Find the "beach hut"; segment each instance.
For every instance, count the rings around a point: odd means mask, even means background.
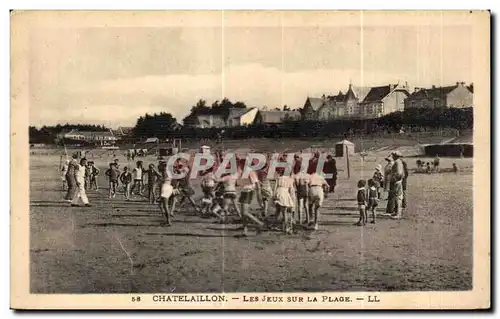
[[[346,156],[346,152],[350,155],[354,154],[355,152],[355,144],[345,139],[335,144],[335,156],[338,157],[342,157]]]

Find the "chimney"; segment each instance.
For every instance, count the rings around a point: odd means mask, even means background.
[[[460,82],[461,86],[465,86],[465,82],[461,82],[461,84]]]
[[[456,82],[456,86],[459,86],[460,82]]]
[[[404,86],[407,90],[409,88],[408,83],[409,82],[405,81],[405,86]]]
[[[434,85],[432,85],[432,89],[435,89],[437,87]]]
[[[322,100],[325,100],[326,98],[324,93],[322,96]]]

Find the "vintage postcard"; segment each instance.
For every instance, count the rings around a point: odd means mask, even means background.
[[[483,309],[490,308],[490,12],[483,11],[11,11],[11,210],[11,307],[15,309]]]

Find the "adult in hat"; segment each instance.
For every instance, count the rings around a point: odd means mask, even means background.
[[[402,155],[399,151],[391,152],[391,156],[394,160],[391,170],[391,174],[389,194],[389,202],[387,206],[387,213],[391,214],[391,217],[395,219],[400,219],[402,216],[403,200],[404,193],[403,192],[403,180],[405,175],[404,170],[404,165],[402,161]]]
[[[65,177],[66,177],[67,187],[68,187],[67,192],[64,198],[66,201],[71,202],[76,192],[77,187],[76,183],[77,184],[76,180],[75,173],[79,165],[77,160],[79,155],[76,151],[72,156],[72,157],[68,164]]]

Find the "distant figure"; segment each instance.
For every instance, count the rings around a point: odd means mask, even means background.
[[[452,165],[452,169],[455,174],[456,174],[458,173],[459,169],[456,163],[453,163]]]
[[[85,190],[85,175],[86,159],[82,158],[79,164],[76,165],[74,171],[74,177],[76,184],[76,190],[74,194],[73,198],[71,202],[71,206],[79,206],[78,202],[80,198],[86,207],[91,206],[87,197]]]
[[[430,167],[430,162],[427,162],[426,165],[426,173],[431,174],[432,172],[431,165]]]
[[[424,163],[420,159],[416,161],[417,169],[419,169],[423,168]]]
[[[302,161],[301,157],[297,154],[295,154],[294,157],[294,163],[292,171],[293,174],[299,174],[302,165]]]
[[[438,155],[437,153],[436,156],[434,159],[433,163],[433,167],[436,172],[439,172],[440,160],[439,156]]]
[[[359,214],[359,218],[358,222],[355,223],[356,226],[363,226],[365,225],[367,221],[366,202],[367,202],[366,197],[366,181],[364,180],[359,180],[357,184],[358,189],[357,190],[357,199]]]

